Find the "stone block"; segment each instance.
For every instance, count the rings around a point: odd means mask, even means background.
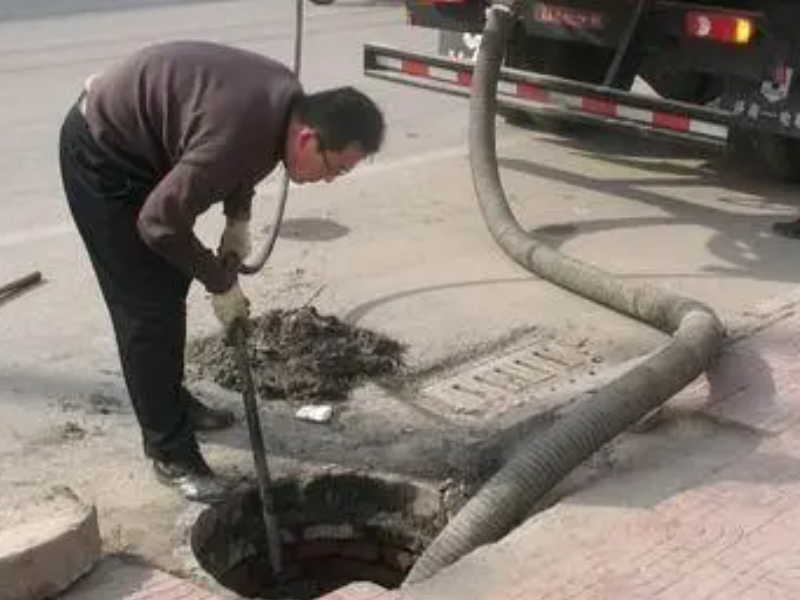
[[[95,506],[84,504],[70,488],[55,488],[48,493],[22,504],[5,507],[0,516],[0,600],[39,600],[55,597],[82,576],[91,570],[100,556],[101,544]]]

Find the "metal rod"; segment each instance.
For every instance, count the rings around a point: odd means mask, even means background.
[[[248,337],[245,324],[239,322],[234,324],[231,333],[234,342],[236,358],[239,371],[243,381],[243,396],[250,440],[256,472],[269,553],[270,564],[274,575],[278,576],[283,570],[279,524],[275,513],[274,502],[271,490],[271,478],[266,457],[264,442],[256,401],[256,392],[249,360],[247,348]]]
[[[631,19],[628,24],[619,43],[614,56],[604,78],[603,87],[611,87],[617,75],[622,61],[629,48],[630,44],[640,20],[647,0],[639,0]]]
[[[40,282],[42,278],[40,271],[35,271],[21,278],[14,280],[7,284],[0,286],[0,295],[2,295],[13,292],[17,292]]]

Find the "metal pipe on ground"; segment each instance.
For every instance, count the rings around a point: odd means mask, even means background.
[[[42,276],[39,271],[35,271],[1,286],[0,287],[0,297],[10,294],[17,293],[42,281]]]
[[[673,335],[671,340],[638,365],[601,388],[545,431],[523,442],[515,455],[477,492],[419,558],[403,584],[419,583],[478,547],[499,540],[526,517],[535,503],[574,469],[604,445],[649,414],[702,373],[718,351],[724,335],[723,325],[709,307],[697,301],[651,286],[630,284],[600,269],[567,256],[534,239],[521,228],[510,209],[499,176],[495,144],[496,85],[507,37],[519,14],[520,0],[495,1],[488,15],[474,75],[470,105],[469,145],[473,181],[484,220],[497,243],[516,262],[544,279]]]

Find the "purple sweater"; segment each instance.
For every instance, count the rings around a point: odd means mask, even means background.
[[[215,202],[223,202],[225,215],[249,219],[254,186],[275,168],[284,155],[285,138],[293,101],[303,92],[294,74],[285,66],[256,53],[205,42],[184,41],[154,45],[141,50],[93,80],[86,102],[86,121],[98,145],[130,173],[157,183],[141,206],[137,226],[144,243],[187,274],[200,280],[210,292],[223,292],[223,269],[210,250],[204,247],[193,232],[195,219]]]

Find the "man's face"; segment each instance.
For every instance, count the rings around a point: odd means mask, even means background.
[[[288,145],[285,162],[290,179],[295,183],[311,183],[321,181],[329,182],[353,169],[366,156],[356,142],[339,151],[327,150],[321,146],[319,136],[314,129],[307,127],[302,127]]]

